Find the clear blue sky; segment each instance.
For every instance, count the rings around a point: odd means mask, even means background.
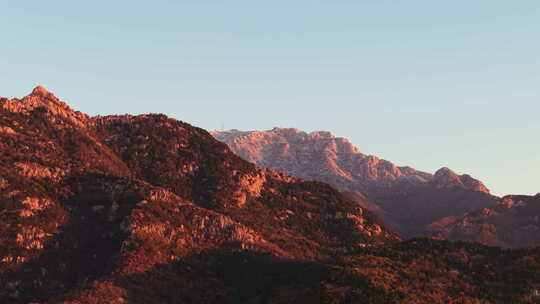
[[[274,126],[295,127],[306,130],[328,130],[339,136],[348,138],[364,152],[388,159],[399,165],[408,165],[431,172],[443,166],[481,178],[496,194],[540,192],[540,1],[462,1],[368,0],[342,1],[220,1],[1,1],[0,38],[0,96],[23,96],[40,83],[76,109],[92,114],[161,112],[209,130],[222,128],[269,129]]]

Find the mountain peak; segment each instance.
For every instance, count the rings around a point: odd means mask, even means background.
[[[32,90],[31,95],[36,95],[43,96],[52,95],[45,87],[41,86],[37,86]]]
[[[483,192],[489,194],[490,192],[488,188],[481,182],[475,179],[467,174],[459,175],[447,167],[443,167],[436,172],[433,177],[432,181],[440,187],[446,188],[451,187],[459,187],[474,191]]]
[[[46,106],[52,102],[55,104],[62,104],[63,107],[68,107],[67,105],[62,102],[52,93],[44,87],[39,85],[34,88],[30,94],[23,98],[23,100],[28,102],[30,100],[39,100]]]
[[[33,89],[31,93],[21,99],[15,98],[11,99],[3,98],[0,101],[0,108],[13,113],[29,114],[33,113],[36,109],[46,110],[48,117],[57,117],[50,120],[59,126],[63,124],[56,118],[62,117],[80,127],[84,127],[85,123],[89,117],[85,114],[74,111],[66,104],[42,86],[38,86]]]
[[[458,177],[458,175],[453,171],[447,167],[443,167],[441,168],[435,172],[435,176],[441,176],[439,177],[445,176]]]

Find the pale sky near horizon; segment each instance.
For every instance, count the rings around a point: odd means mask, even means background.
[[[426,1],[409,0],[345,1],[98,1],[0,1],[2,16],[0,20],[0,97],[23,97],[37,85],[43,85],[75,109],[93,115],[159,112],[209,130],[222,128],[248,130],[270,129],[275,126],[294,127],[307,131],[326,130],[350,140],[364,152],[432,173],[442,166],[480,178],[496,195],[540,193],[540,141],[540,1]]]

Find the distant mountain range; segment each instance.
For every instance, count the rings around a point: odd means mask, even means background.
[[[508,250],[471,243],[422,238],[405,241],[374,214],[361,206],[366,206],[407,227],[402,218],[426,223],[444,213],[436,206],[443,206],[459,217],[458,211],[489,204],[493,198],[481,183],[467,176],[458,176],[445,169],[433,175],[404,168],[361,154],[345,140],[335,139],[325,132],[305,135],[312,139],[303,145],[279,142],[265,147],[282,154],[283,170],[289,168],[327,177],[331,171],[340,177],[336,184],[347,196],[325,183],[290,176],[282,172],[260,167],[240,158],[204,130],[160,114],[93,117],[73,110],[43,87],[37,87],[26,98],[0,98],[0,303],[73,304],[129,303],[134,304],[201,303],[364,303],[387,304],[420,303],[536,303],[540,298],[540,248]],[[261,161],[269,152],[264,148],[246,145]],[[394,202],[402,216],[384,199],[386,193],[406,199]],[[443,197],[456,205],[449,208],[446,201],[432,201],[433,207],[424,206],[430,199]],[[451,234],[454,229],[447,220],[444,227]],[[301,138],[302,132],[283,130]],[[514,198],[516,209],[524,205]],[[417,213],[406,208],[420,208]]]
[[[224,142],[239,156],[259,166],[284,172],[295,177],[326,182],[358,201],[363,206],[373,211],[401,233],[408,237],[426,235],[425,228],[433,222],[448,216],[458,217],[466,213],[495,205],[500,199],[490,194],[484,184],[468,175],[459,175],[447,168],[442,168],[433,174],[419,171],[409,167],[399,167],[390,162],[371,155],[364,154],[346,139],[333,136],[330,132],[323,131],[308,133],[293,128],[276,128],[266,131],[252,131],[244,132],[236,130],[211,133],[219,140]]]

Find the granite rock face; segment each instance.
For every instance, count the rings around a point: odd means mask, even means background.
[[[407,236],[423,235],[425,226],[443,217],[462,215],[467,212],[493,205],[498,201],[481,182],[468,175],[459,175],[447,168],[443,168],[432,174],[416,170],[409,167],[399,167],[390,162],[371,155],[364,154],[345,138],[334,137],[331,133],[323,131],[308,133],[295,129],[277,128],[267,131],[250,131],[246,132],[235,130],[211,133],[219,140],[229,145],[230,149],[243,158],[261,167],[282,171],[296,177],[321,181],[331,184],[344,193],[349,193],[363,206],[375,212],[396,229]]]
[[[302,178],[307,178],[333,176],[336,183],[341,180],[340,186],[342,190],[368,192],[371,183],[389,186],[397,180],[406,177],[421,180],[428,180],[432,175],[409,168],[400,168],[388,161],[380,159],[374,156],[363,154],[345,138],[336,138],[331,133],[323,131],[308,133],[295,129],[277,128],[267,131],[242,132],[235,130],[211,133],[218,139],[228,144],[234,152],[243,158],[262,167],[272,168],[279,171],[288,172],[292,175]]]

